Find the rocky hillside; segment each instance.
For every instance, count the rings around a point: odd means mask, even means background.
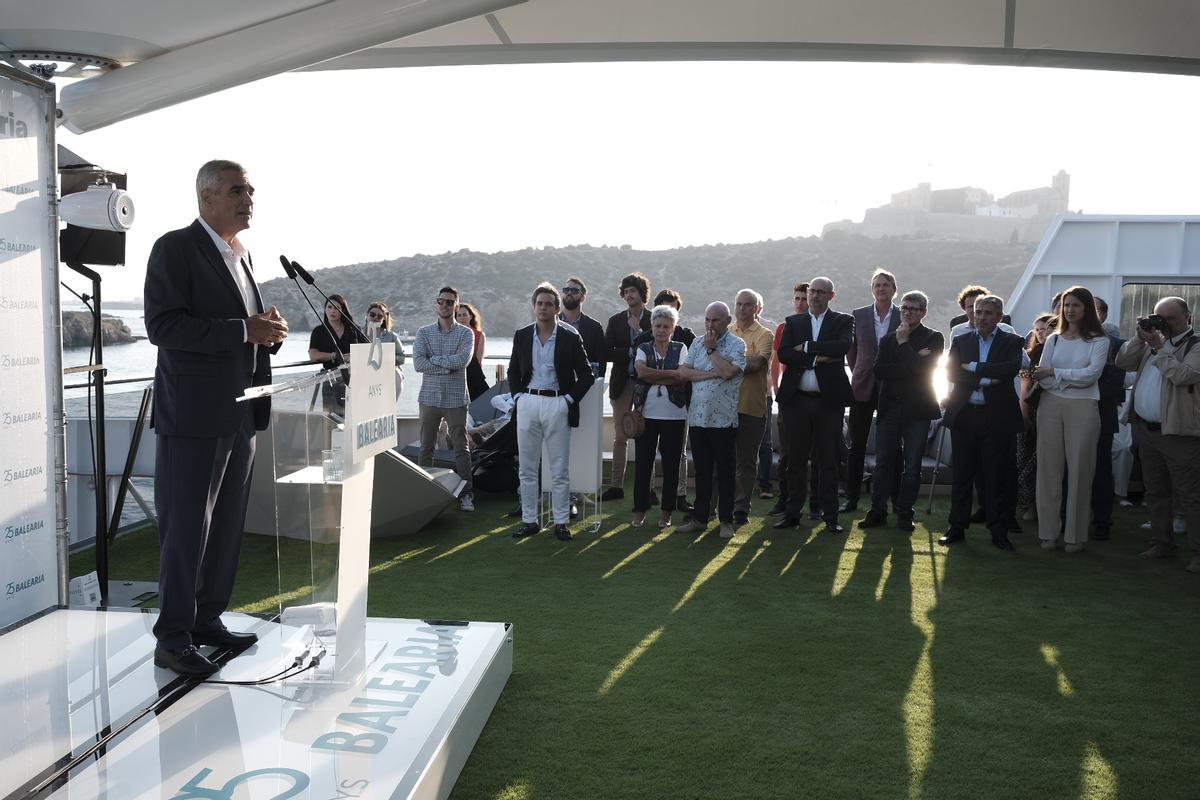
[[[93,329],[93,316],[88,312],[64,311],[62,315],[63,321],[63,348],[87,347],[91,344]],[[127,325],[120,319],[103,315],[101,319],[101,328],[103,346],[131,343],[136,340]]]
[[[653,251],[583,245],[490,253],[463,250],[439,255],[422,255],[317,270],[316,281],[327,291],[346,295],[356,319],[363,319],[367,303],[380,298],[391,306],[398,331],[414,331],[434,319],[433,300],[441,285],[455,285],[463,299],[480,307],[489,337],[506,337],[531,320],[530,291],[543,279],[560,286],[570,275],[580,275],[590,288],[585,311],[602,321],[623,306],[615,290],[622,276],[636,270],[648,275],[654,289],[671,286],[684,296],[684,322],[694,328],[701,327],[704,306],[715,299],[731,302],[738,288],[753,288],[765,295],[765,317],[778,321],[791,312],[791,289],[795,282],[826,274],[839,290],[833,307],[845,310],[869,303],[869,275],[876,266],[886,266],[898,276],[901,290],[920,289],[932,298],[928,324],[942,329],[958,311],[953,301],[961,285],[979,282],[1004,296],[1011,290],[1034,253],[1035,245],[830,235],[741,244],[718,244]],[[295,331],[311,329],[312,315],[289,280],[280,278],[262,285],[265,300],[277,304]]]

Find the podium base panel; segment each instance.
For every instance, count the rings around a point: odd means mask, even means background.
[[[356,681],[332,685],[310,680],[311,672],[260,686],[192,682],[153,666],[153,610],[56,609],[0,634],[0,656],[9,667],[0,696],[0,713],[13,722],[0,731],[0,798],[118,797],[133,800],[168,797],[259,796],[310,798],[334,797],[351,786],[360,798],[447,798],[512,670],[512,629],[507,623],[457,623],[373,618],[367,620],[368,661]],[[255,630],[260,642],[237,656],[202,648],[224,664],[209,681],[250,681],[275,674],[295,661],[312,631],[227,613],[223,620],[231,630]]]

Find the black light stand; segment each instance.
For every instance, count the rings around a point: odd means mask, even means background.
[[[96,528],[95,541],[97,574],[101,596],[101,606],[108,606],[108,560],[107,467],[105,443],[104,383],[106,370],[98,369],[91,373],[89,380],[94,380],[96,392],[96,420],[94,429],[95,443],[95,470],[94,474],[96,506]],[[101,275],[79,262],[67,261],[66,266],[92,281],[92,291],[93,335],[95,343],[95,364],[103,365],[103,333],[101,325]]]

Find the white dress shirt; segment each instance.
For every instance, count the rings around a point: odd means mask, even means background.
[[[248,251],[235,236],[232,246],[220,237],[202,217],[197,217],[200,223],[210,236],[230,273],[241,296],[247,317],[260,312],[257,290],[243,263]],[[243,342],[248,340],[245,320],[243,320]]]
[[[816,393],[820,391],[819,383],[816,377],[814,368],[809,367],[801,373],[799,388],[802,392]],[[809,311],[811,322],[812,334],[811,341],[816,342],[819,336],[824,317],[828,313],[828,309],[820,315],[816,315]],[[809,353],[807,340],[804,344],[804,352]]]

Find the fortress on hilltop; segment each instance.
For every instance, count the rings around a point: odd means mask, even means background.
[[[934,190],[928,182],[894,194],[888,204],[867,210],[861,223],[845,220],[829,223],[823,227],[822,236],[841,233],[877,238],[890,236],[920,238],[973,240],[997,242],[1039,242],[1054,216],[1068,211],[1070,176],[1061,170],[1051,178],[1051,186],[1020,190],[997,199],[983,189],[971,186]]]

